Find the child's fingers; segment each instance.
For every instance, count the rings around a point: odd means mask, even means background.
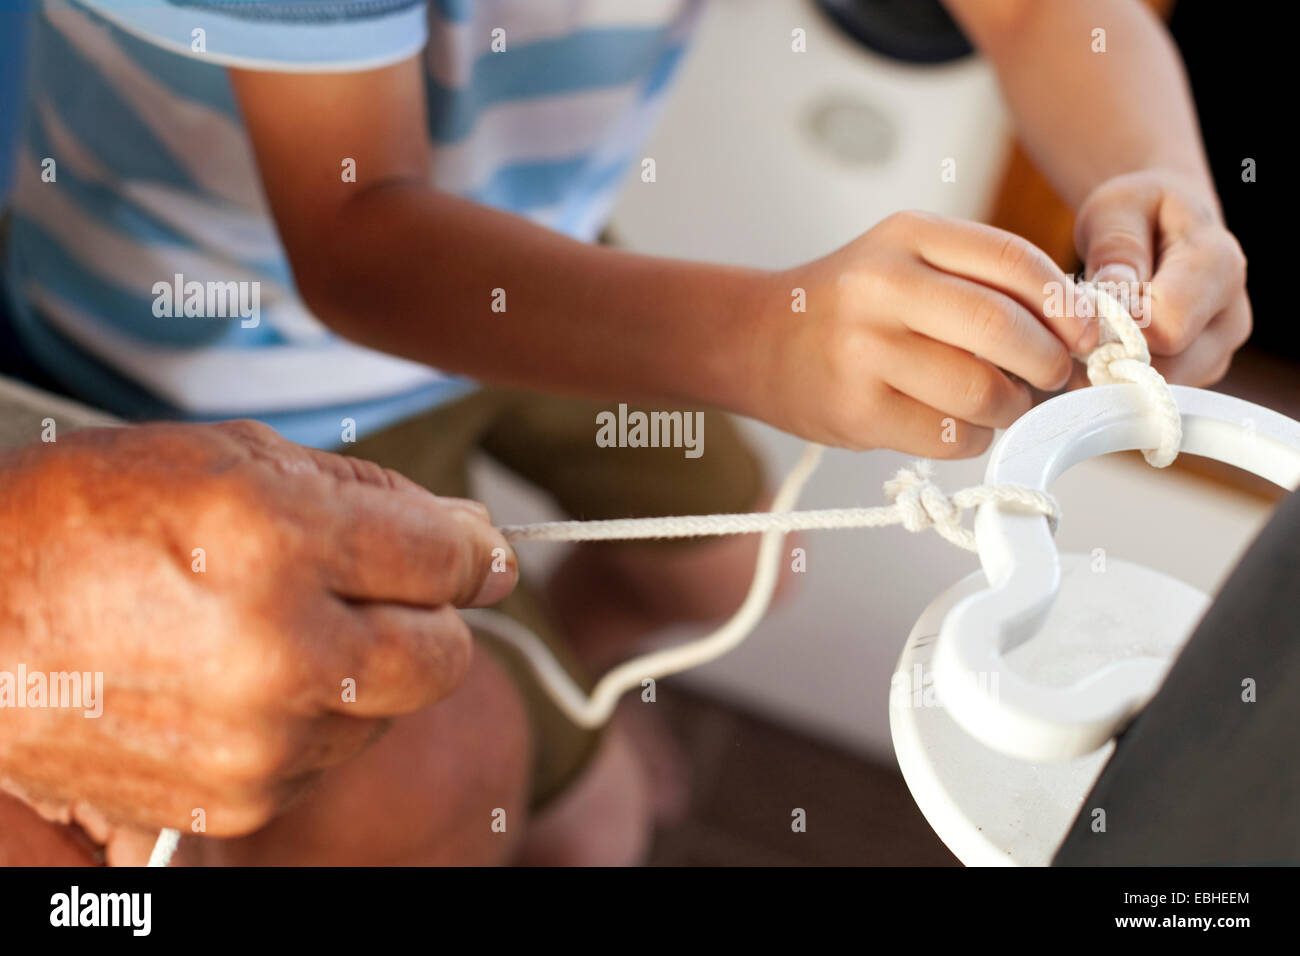
[[[945,459],[973,457],[984,452],[992,441],[993,429],[972,424],[925,404],[894,388],[886,388],[879,400],[879,416],[885,424],[877,444],[919,457]]]
[[[1093,328],[1087,316],[1079,316],[1072,309],[1048,310],[1048,301],[1062,299],[1073,282],[1045,252],[1020,236],[980,223],[936,218],[917,229],[914,247],[922,260],[934,268],[1001,292],[1017,302],[1031,313],[1038,324],[1046,325],[1069,350],[1078,352]]]
[[[1212,320],[1241,296],[1245,283],[1246,262],[1235,239],[1227,230],[1203,230],[1179,241],[1166,252],[1151,283],[1150,321],[1145,331],[1152,353],[1173,356],[1188,348]]]
[[[1249,302],[1243,293],[1236,303],[1213,320],[1201,335],[1183,353],[1170,357],[1158,356],[1153,359],[1153,365],[1170,383],[1197,386],[1208,386],[1220,380],[1227,372],[1233,354],[1249,337],[1252,326]]]
[[[890,386],[922,403],[961,420],[989,428],[1005,428],[1030,409],[1033,399],[1027,386],[1010,378],[991,363],[953,346],[915,334],[906,334],[895,343],[884,345],[884,379]]]
[[[1086,256],[1086,275],[1093,277],[1106,267],[1123,266],[1131,269],[1137,282],[1150,279],[1153,267],[1153,234],[1159,191],[1147,185],[1136,183],[1121,193],[1113,191],[1084,203],[1078,214],[1075,227],[1075,244]]]
[[[1006,294],[960,277],[927,269],[921,281],[909,284],[902,301],[892,304],[901,320],[915,332],[978,355],[1041,389],[1054,390],[1068,381],[1071,365],[1070,352],[1027,308]]]

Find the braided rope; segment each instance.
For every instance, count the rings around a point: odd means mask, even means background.
[[[1026,513],[1046,515],[1054,530],[1060,513],[1056,501],[1046,492],[1015,486],[976,486],[959,491],[950,498],[932,481],[933,467],[929,461],[917,461],[884,483],[885,494],[893,504],[879,507],[603,520],[589,521],[561,521],[501,527],[502,534],[510,541],[582,542],[680,538],[776,532],[870,528],[900,525],[913,533],[933,528],[948,541],[968,551],[977,550],[973,533],[960,524],[963,513],[984,503],[995,502]]]
[[[1150,352],[1144,336],[1125,307],[1105,290],[1095,284],[1083,283],[1095,297],[1097,318],[1101,321],[1102,341],[1085,359],[1087,375],[1091,384],[1097,386],[1128,382],[1139,386],[1160,426],[1161,438],[1156,448],[1143,450],[1144,457],[1153,467],[1165,468],[1177,458],[1182,438],[1181,415],[1167,383],[1161,374],[1151,366]]]

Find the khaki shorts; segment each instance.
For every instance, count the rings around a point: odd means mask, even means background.
[[[601,447],[596,443],[598,413],[618,410],[617,403],[573,399],[488,387],[452,403],[407,420],[340,450],[397,470],[440,496],[472,497],[467,464],[479,449],[550,495],[569,517],[588,520],[612,518],[751,511],[759,502],[763,488],[762,466],[728,417],[718,412],[704,412],[701,456],[687,459],[681,447]],[[528,711],[534,737],[533,808],[549,801],[577,777],[599,744],[600,732],[576,727],[555,707],[517,651],[489,635],[476,633],[476,639],[498,656],[518,687]],[[547,617],[537,593],[522,576],[519,587],[495,608],[532,630],[549,648],[578,684],[589,690],[592,682]],[[676,540],[656,543],[666,549],[689,547],[692,542]]]

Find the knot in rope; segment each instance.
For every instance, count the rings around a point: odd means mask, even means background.
[[[1172,463],[1178,455],[1182,437],[1181,417],[1167,382],[1151,365],[1151,356],[1145,338],[1125,306],[1104,289],[1093,283],[1079,283],[1094,296],[1096,314],[1100,324],[1101,342],[1085,359],[1088,379],[1095,386],[1132,382],[1140,388],[1159,424],[1160,440],[1157,447],[1143,450],[1144,457],[1153,467],[1162,468]]]
[[[884,493],[897,510],[904,528],[912,533],[931,527],[950,540],[964,530],[960,528],[961,510],[932,482],[933,468],[928,461],[917,461],[910,467],[901,468],[894,477],[884,483]]]
[[[1054,498],[1045,492],[1017,486],[976,486],[958,491],[949,499],[933,481],[933,465],[927,461],[917,461],[912,466],[900,469],[893,478],[884,483],[884,490],[905,529],[915,533],[931,527],[949,542],[968,551],[978,551],[974,532],[962,526],[961,520],[965,511],[986,503],[995,502],[1026,513],[1042,515],[1047,518],[1052,532],[1056,531],[1060,510]]]

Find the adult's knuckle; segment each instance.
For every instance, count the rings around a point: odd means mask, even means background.
[[[214,423],[211,427],[230,436],[234,437],[267,441],[279,439],[279,435],[274,429],[262,422],[251,419],[234,419],[227,421]]]
[[[259,470],[250,463],[242,462],[197,481],[195,498],[206,506],[198,510],[201,516],[224,530],[227,536],[258,539],[278,528],[281,522],[281,514],[274,496],[263,480]]]
[[[460,596],[474,584],[474,580],[480,569],[476,560],[477,550],[475,542],[460,523],[454,523],[440,539],[436,547],[432,548],[429,558],[429,574],[446,589]]]
[[[278,778],[291,763],[295,749],[294,735],[285,728],[268,727],[262,724],[255,728],[238,732],[230,732],[217,744],[209,748],[201,764],[201,772],[208,781],[219,784],[227,791],[244,791],[261,787],[270,781]]]
[[[237,633],[237,637],[226,640],[214,657],[223,676],[221,687],[211,696],[233,725],[256,718],[265,720],[279,707],[309,706],[319,695],[319,685],[332,676],[327,666],[338,664],[329,639],[321,635],[317,627],[304,625],[293,612],[277,612],[272,605],[283,598],[271,588],[251,601],[248,611],[229,618],[229,630]]]
[[[400,624],[393,620],[385,620],[381,618],[364,647],[359,650],[358,671],[364,671],[368,680],[379,686],[401,680],[409,675],[411,669],[419,664],[417,649],[429,647],[428,643],[414,642],[405,637]]]
[[[362,483],[387,488],[399,487],[403,482],[400,474],[375,462],[354,456],[340,455],[339,458],[350,470],[353,478]]]

